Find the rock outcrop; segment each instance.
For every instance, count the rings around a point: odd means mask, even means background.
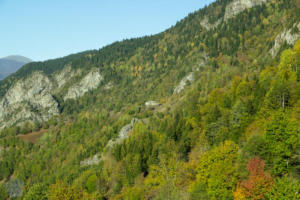
[[[201,26],[208,30],[215,28],[223,21],[226,21],[231,18],[247,9],[251,8],[255,6],[262,5],[262,4],[267,2],[269,0],[234,0],[226,6],[224,17],[217,20],[215,23],[211,24],[206,16],[200,21]]]
[[[80,166],[86,166],[97,165],[100,161],[98,154],[95,155],[91,158],[89,158],[80,162]]]
[[[178,86],[175,87],[173,94],[178,94],[182,91],[183,91],[188,82],[192,82],[194,79],[194,72],[191,72],[188,76],[184,77],[180,82]]]
[[[201,26],[208,30],[215,28],[221,23],[222,19],[217,20],[214,24],[209,23],[209,22],[207,17],[204,18],[204,19],[200,21]]]
[[[138,119],[137,118],[133,118],[130,123],[126,125],[123,127],[122,128],[119,133],[119,137],[117,138],[121,139],[125,139],[129,137],[129,134],[133,129],[135,125],[138,121]]]
[[[235,0],[226,6],[226,10],[225,12],[224,19],[225,21],[242,12],[246,9],[251,8],[255,6],[257,6],[267,2],[267,0]]]
[[[0,103],[0,128],[11,125],[15,123],[27,121],[27,120],[34,121],[43,121],[47,120],[54,115],[59,114],[58,104],[51,94],[52,89],[53,91],[54,83],[48,77],[41,72],[35,72],[30,76],[26,79],[20,80],[13,85],[8,91]]]
[[[145,106],[149,107],[153,107],[161,105],[157,102],[152,100],[150,101],[145,102]]]
[[[73,70],[70,65],[66,65],[61,71],[57,72],[50,76],[47,75],[40,71],[37,71],[28,76],[27,78],[21,79],[14,83],[8,90],[2,99],[0,99],[0,129],[16,124],[21,124],[27,121],[35,122],[36,121],[41,122],[49,120],[51,117],[60,114],[59,105],[55,97],[55,94],[59,93],[61,88],[69,82],[70,82],[72,78],[76,76],[80,77],[82,75],[77,71]],[[82,96],[87,92],[98,87],[103,78],[98,69],[93,69],[78,82],[72,80],[75,82],[74,86],[69,87],[68,91],[64,98],[64,99],[77,98]]]
[[[58,88],[59,88],[69,81],[72,78],[76,75],[76,72],[73,70],[72,69],[70,65],[66,65],[61,71],[54,74],[53,77],[57,84]]]
[[[100,73],[99,69],[94,69],[88,73],[80,82],[69,88],[69,89],[67,93],[64,98],[64,100],[71,99],[75,99],[82,96],[87,92],[98,87],[100,83],[103,79],[102,75]]]
[[[117,139],[115,140],[110,140],[106,146],[105,148],[111,148],[114,144],[118,144],[129,137],[129,134],[133,129],[135,125],[138,121],[138,119],[137,118],[133,118],[130,123],[122,127],[120,131]],[[102,155],[96,154],[90,158],[88,158],[80,162],[80,166],[87,166],[96,165],[105,157],[105,153],[100,154]]]
[[[121,142],[125,139],[129,137],[129,134],[133,129],[135,125],[138,121],[138,119],[137,118],[133,118],[130,123],[126,125],[123,127],[122,128],[119,133],[118,137],[115,141],[111,140],[109,141],[107,146],[110,147],[111,147],[115,144],[117,144]]]
[[[113,88],[113,86],[114,86],[112,82],[108,82],[110,83],[107,83],[104,87],[105,90],[109,90]]]
[[[285,30],[276,36],[274,43],[274,45],[270,51],[270,54],[273,56],[271,57],[275,57],[280,49],[282,44],[286,43],[285,42],[290,45],[294,45],[296,41],[300,38],[300,23],[296,24],[294,24],[292,28],[287,30]],[[298,32],[293,32],[293,29],[298,29]]]

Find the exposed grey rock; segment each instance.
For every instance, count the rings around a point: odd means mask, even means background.
[[[178,94],[183,90],[184,90],[185,87],[189,80],[189,82],[192,82],[194,79],[194,72],[191,72],[191,73],[180,81],[179,85],[175,87],[173,94]]]
[[[300,29],[300,23],[296,24],[294,24],[292,29],[285,30],[276,36],[275,40],[274,45],[270,51],[270,55],[271,53],[272,57],[274,57],[276,56],[281,46],[285,42],[290,45],[294,45],[296,41],[300,38],[300,32],[296,33],[292,33],[293,27],[294,28],[297,27],[299,31]]]
[[[113,88],[113,84],[114,83],[110,82],[104,86],[105,91],[106,90],[109,90]]]
[[[160,104],[158,102],[154,101],[147,101],[146,103],[145,101],[145,106],[150,107],[159,106]]]
[[[122,128],[120,131],[117,139],[113,141],[114,140],[110,140],[106,146],[105,148],[109,148],[113,146],[114,144],[118,144],[122,142],[124,140],[129,137],[129,134],[133,129],[135,125],[138,121],[138,119],[137,118],[133,118],[130,123],[122,127]],[[99,157],[99,154],[95,154],[92,158],[89,158],[84,160],[80,162],[80,166],[88,166],[95,165],[99,164],[100,160],[103,160],[104,156],[104,154],[101,154]]]
[[[67,93],[64,98],[64,100],[70,99],[74,99],[82,96],[87,92],[98,87],[100,83],[103,79],[102,75],[100,73],[99,69],[94,69],[88,73],[80,82],[69,88],[68,92]]]
[[[115,141],[111,140],[109,141],[107,146],[110,147],[114,145],[114,144],[118,144],[119,143],[125,139],[129,137],[129,134],[133,129],[135,125],[138,121],[138,119],[137,118],[133,118],[131,122],[131,123],[128,124],[123,127],[122,128],[119,133],[118,137]]]
[[[207,60],[208,62],[209,57],[205,52],[204,54],[203,52],[202,57],[199,61],[200,62],[198,62],[192,67],[192,71],[199,71],[201,67],[203,67],[207,65]]]
[[[49,120],[52,117],[60,113],[58,106],[58,103],[54,97],[55,94],[59,93],[62,86],[71,81],[72,77],[81,76],[81,72],[73,70],[69,64],[60,71],[55,73],[51,76],[46,76],[43,72],[37,71],[25,78],[19,80],[10,87],[2,99],[0,99],[0,129],[16,124],[21,124],[27,121],[33,122],[36,121],[41,122]],[[97,87],[103,78],[100,74],[99,70],[93,69],[85,76],[71,87],[69,89],[65,99],[72,98],[77,98],[83,96],[88,91]]]
[[[89,158],[80,162],[80,166],[88,166],[95,165],[99,164],[100,160],[98,154],[95,155],[91,158]]]
[[[217,20],[214,24],[209,23],[208,19],[206,16],[204,19],[200,21],[200,25],[206,29],[209,30],[215,28],[221,23],[222,19]]]
[[[208,30],[215,28],[223,21],[226,21],[236,15],[242,12],[247,9],[251,8],[255,6],[260,5],[267,2],[269,0],[234,0],[226,6],[224,17],[219,19],[214,23],[213,24],[209,23],[208,19],[209,18],[205,17],[200,21],[201,26]]]
[[[224,14],[224,19],[225,21],[234,16],[238,14],[246,9],[251,8],[255,6],[260,5],[267,2],[267,0],[235,0],[226,6],[225,16]]]
[[[51,90],[53,89],[53,82],[45,75],[41,72],[35,72],[27,78],[20,80],[13,85],[8,91],[0,103],[0,128],[11,125],[15,123],[29,120],[32,121],[43,121],[47,120],[54,115],[59,114],[58,104],[51,94]]]
[[[131,121],[131,123],[126,125],[123,127],[122,128],[119,133],[119,138],[121,139],[125,139],[129,137],[129,134],[133,129],[135,125],[138,121],[138,119],[137,118],[133,118]]]
[[[7,193],[10,198],[12,198],[21,197],[22,195],[24,183],[21,180],[17,179],[13,179],[9,181],[5,184],[5,188]]]
[[[62,70],[54,74],[53,77],[56,82],[58,86],[59,89],[62,86],[77,74],[76,73],[74,70],[73,71],[70,65],[66,65]]]

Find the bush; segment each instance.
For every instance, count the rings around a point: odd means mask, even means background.
[[[41,184],[36,184],[32,186],[24,197],[24,200],[38,200],[36,199],[43,200],[48,200],[46,190],[47,192],[47,187],[45,185]]]

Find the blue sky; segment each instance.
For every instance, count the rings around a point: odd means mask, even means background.
[[[10,55],[22,55],[30,58],[36,61],[43,60],[65,56],[69,54],[92,49],[97,49],[113,42],[119,40],[153,34],[161,32],[173,25],[188,14],[214,1],[212,0],[125,0],[111,0],[107,1],[101,0],[0,0],[0,58]]]

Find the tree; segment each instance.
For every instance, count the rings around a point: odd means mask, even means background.
[[[179,185],[180,180],[179,182],[180,177],[179,175],[179,171],[181,168],[183,163],[178,159],[176,153],[175,155],[174,153],[172,158],[168,158],[164,156],[161,157],[161,160],[159,165],[155,165],[151,166],[149,174],[146,179],[145,181],[145,185],[151,192],[155,197],[155,199],[162,200],[176,200],[185,199],[182,197],[186,195],[184,193],[182,190]]]
[[[280,111],[280,112],[274,115],[272,120],[267,124],[266,133],[266,142],[267,150],[266,154],[268,162],[272,167],[272,173],[275,175],[282,175],[288,172],[291,166],[290,164],[294,153],[296,150],[299,144],[300,131],[299,129],[300,123],[299,125],[299,120],[289,118],[285,113]]]
[[[300,81],[300,40],[298,40],[295,45],[294,47],[295,55],[295,69],[297,76],[297,81]]]
[[[7,200],[8,199],[8,195],[4,186],[5,185],[0,185],[0,200]]]
[[[196,179],[191,186],[190,194],[195,199],[199,199],[209,197],[209,199],[219,200],[224,199],[232,199],[233,195],[232,191],[234,190],[237,182],[237,167],[236,162],[237,158],[238,146],[230,141],[225,141],[224,143],[215,148],[210,151],[205,152],[199,159],[197,166],[196,173],[197,171]]]
[[[264,172],[264,168],[265,164],[259,157],[255,157],[250,160],[248,164],[249,176],[248,180],[242,181],[238,186],[234,195],[234,196],[236,200],[245,199],[261,200],[264,199],[264,195],[270,190],[271,186],[273,183],[272,179],[270,175]]]
[[[250,95],[251,93],[252,87],[251,89],[251,84],[245,80],[243,80],[238,86],[236,90],[236,97],[245,97]]]
[[[269,91],[267,95],[267,100],[269,107],[273,108],[274,109],[283,108],[283,109],[289,106],[290,106],[291,91],[290,85],[287,81],[283,80],[276,76]]]
[[[141,174],[141,158],[139,154],[128,154],[125,158],[125,163],[126,177],[129,184],[134,184],[134,180],[137,175]]]
[[[283,108],[283,109],[289,106],[291,106],[293,97],[292,89],[295,84],[297,79],[297,75],[295,70],[297,70],[296,64],[295,61],[295,53],[291,50],[290,49],[282,52],[280,60],[280,63],[278,67],[278,70],[273,80],[269,91],[267,95],[267,101],[269,106],[274,109]]]
[[[37,199],[41,200],[45,200],[49,199],[47,197],[47,187],[45,185],[41,184],[34,184],[34,185],[30,187],[29,191],[27,193],[24,197],[24,200],[35,200]]]
[[[261,157],[265,156],[266,152],[266,142],[263,136],[259,135],[254,135],[250,137],[245,144],[242,150],[243,156],[248,158],[257,156]]]
[[[50,186],[48,190],[47,195],[49,200],[80,200],[82,199],[91,200],[93,199],[91,195],[88,194],[84,191],[79,188],[71,187],[67,185],[62,182],[57,182],[57,183]]]
[[[112,200],[140,200],[144,199],[145,192],[138,184],[137,186],[131,187],[124,187],[121,192],[121,193],[113,197]]]
[[[88,192],[91,193],[95,191],[96,191],[97,184],[98,178],[96,175],[97,174],[92,174],[94,175],[91,175],[88,179],[86,183],[86,187]]]
[[[278,178],[277,178],[274,184],[266,195],[266,200],[299,200],[300,198],[300,185],[299,181],[297,181],[291,178],[284,176],[286,177]]]

